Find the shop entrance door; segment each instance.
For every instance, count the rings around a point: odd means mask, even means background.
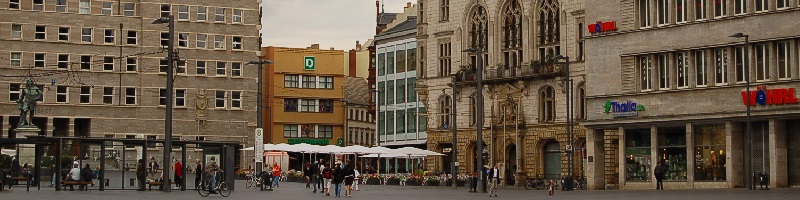
[[[543,156],[544,160],[544,174],[545,178],[550,179],[554,179],[558,180],[560,178],[561,170],[561,155],[560,144],[556,141],[548,141],[544,146]]]
[[[800,186],[800,120],[792,120],[786,122],[787,128],[786,136],[787,138],[787,156],[788,182],[790,186]]]

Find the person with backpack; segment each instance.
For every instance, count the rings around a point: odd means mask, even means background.
[[[663,162],[659,160],[654,170],[654,175],[656,179],[657,184],[656,189],[659,190],[663,190],[663,178],[665,173],[663,169],[662,163]]]
[[[330,196],[330,187],[331,181],[333,174],[331,167],[330,168],[326,168],[324,164],[322,165],[321,166],[322,169],[323,167],[322,174],[324,181],[323,185],[325,196]]]

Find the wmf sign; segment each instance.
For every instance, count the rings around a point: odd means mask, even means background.
[[[313,56],[305,56],[304,59],[304,70],[308,70],[311,71],[315,70],[316,63],[315,61],[315,57]]]

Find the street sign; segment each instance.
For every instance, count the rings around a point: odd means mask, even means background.
[[[455,165],[458,166],[460,165],[460,162],[455,162]]]
[[[315,70],[315,64],[316,66],[315,57],[313,56],[305,56],[304,59],[304,70],[309,70],[311,71]]]
[[[567,152],[569,152],[573,151],[572,145],[566,145],[565,148]]]
[[[263,139],[263,128],[256,128],[255,131],[255,144],[254,149],[255,153],[254,154],[256,163],[257,162],[263,162],[263,154],[264,150]]]

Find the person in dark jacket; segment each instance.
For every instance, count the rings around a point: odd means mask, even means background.
[[[200,160],[201,159],[197,159],[196,161],[195,174],[195,186],[198,187],[199,187],[200,184],[202,179],[202,174],[204,167],[203,169],[202,164]]]
[[[304,170],[303,168],[304,177],[306,180],[306,188],[310,188],[311,178],[311,165],[310,163],[306,163]]]
[[[659,190],[663,190],[663,178],[665,173],[663,169],[662,163],[663,162],[659,160],[657,164],[654,169],[654,175],[656,179],[657,185],[656,189]]]
[[[490,198],[493,194],[496,198],[497,196],[497,185],[499,182],[499,171],[497,167],[499,165],[495,164],[494,164],[492,168],[490,168],[488,173],[487,174],[487,181],[489,181],[489,194]]]
[[[145,181],[147,174],[146,168],[143,159],[139,159],[138,162],[137,167],[137,171],[136,175],[138,180],[138,191],[144,191],[145,189]]]
[[[332,181],[335,186],[335,194],[336,198],[341,196],[342,182],[344,181],[344,177],[345,175],[343,171],[344,171],[341,167],[341,162],[336,162],[336,164],[330,168],[332,168],[333,181]]]
[[[320,174],[318,164],[317,162],[314,162],[314,164],[312,164],[310,169],[311,175],[311,182],[314,188],[313,193],[316,193],[319,185],[319,178]]]
[[[346,196],[350,197],[352,194],[354,178],[355,174],[353,165],[350,161],[346,161],[346,164],[343,171],[344,177],[345,192],[345,196]]]
[[[81,175],[80,176],[83,182],[92,182],[93,178],[93,172],[91,168],[90,169],[90,164],[85,164],[85,167],[80,171]],[[87,185],[83,185],[83,184],[79,186],[79,190],[84,190],[84,189],[88,190],[88,189]]]

